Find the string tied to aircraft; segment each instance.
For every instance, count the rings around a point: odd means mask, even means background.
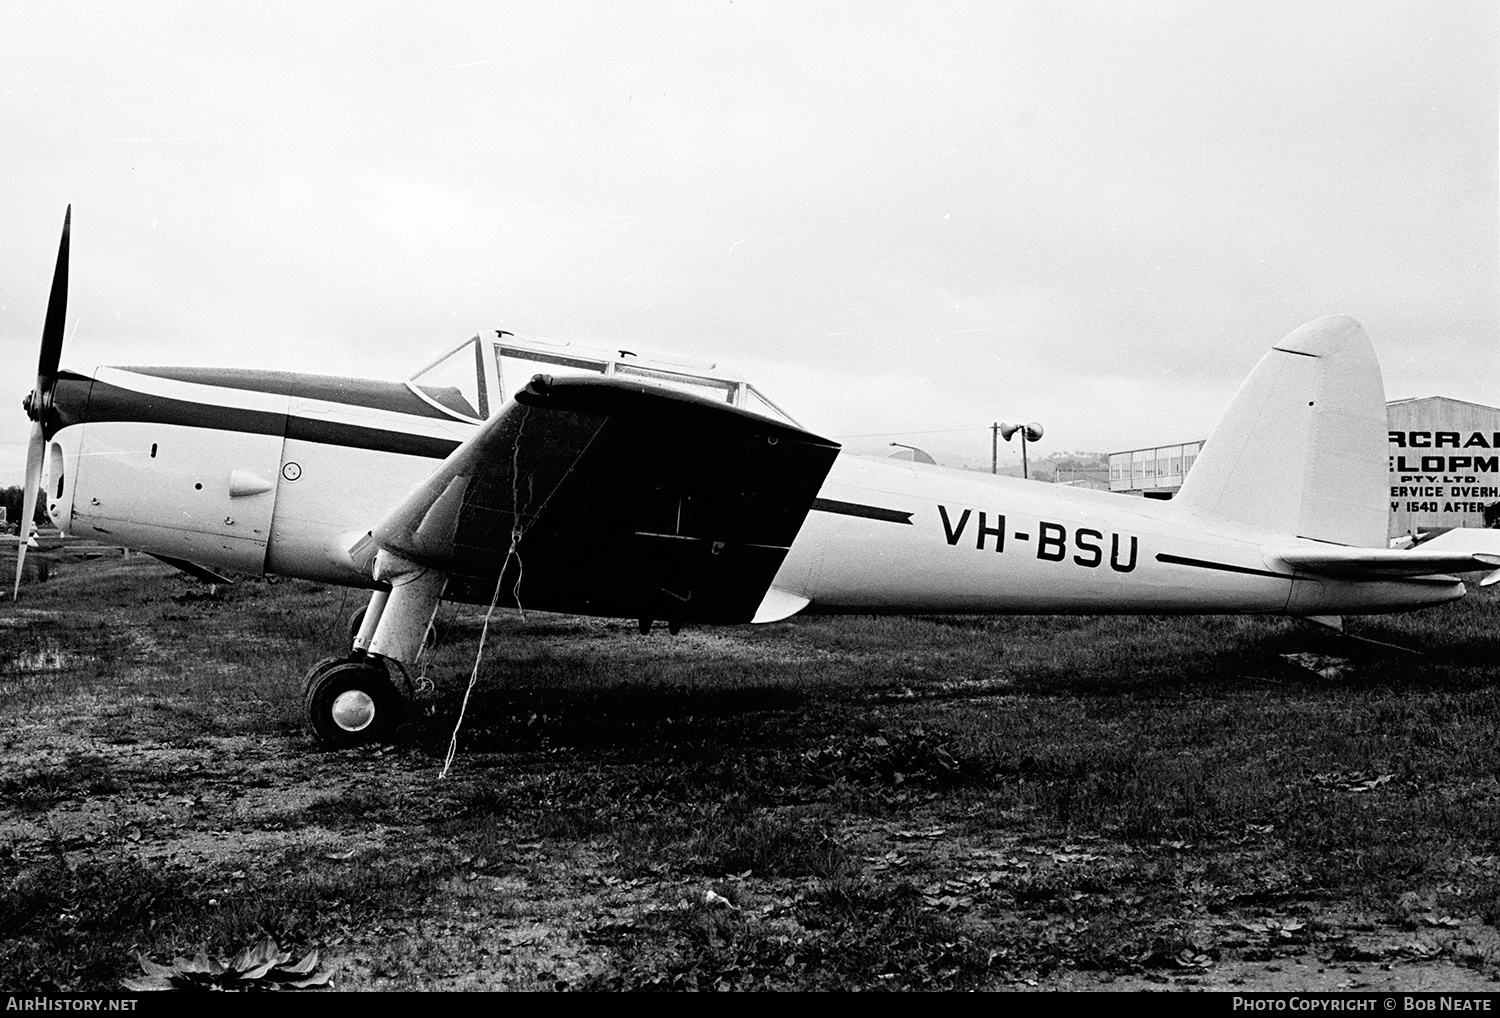
[[[369,599],[347,652],[312,664],[304,686],[309,726],[322,744],[348,747],[387,738],[410,701],[408,680],[443,600],[638,620],[641,628],[770,623],[801,613],[1262,613],[1336,622],[1344,615],[1420,609],[1464,596],[1460,573],[1486,569],[1485,584],[1500,579],[1500,531],[1454,530],[1408,548],[1387,547],[1388,439],[1383,385],[1372,343],[1350,317],[1327,317],[1300,327],[1272,346],[1239,389],[1173,500],[1155,500],[845,453],[838,443],[808,432],[753,384],[708,362],[672,362],[498,334],[470,337],[403,382],[245,369],[104,366],[87,375],[60,368],[68,289],[69,208],[48,300],[35,385],[23,405],[29,419],[23,522],[44,495],[47,515],[62,532],[141,550],[203,578],[223,580],[220,570],[299,577],[368,591]],[[1437,434],[1429,447],[1475,460],[1500,437]],[[20,541],[15,592],[19,596],[26,541]]]

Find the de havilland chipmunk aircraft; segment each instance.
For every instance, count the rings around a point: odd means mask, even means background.
[[[1370,341],[1355,320],[1332,316],[1301,327],[1273,346],[1240,389],[1173,500],[1149,500],[898,461],[855,458],[799,426],[752,386],[723,372],[511,338],[473,337],[403,383],[247,369],[100,367],[92,376],[59,369],[67,295],[69,209],[46,314],[36,386],[23,404],[31,420],[23,519],[30,521],[40,491],[51,519],[64,533],[139,549],[202,576],[223,569],[297,577],[372,591],[349,654],[316,663],[306,677],[306,703],[312,731],[327,746],[352,746],[388,736],[410,695],[409,676],[441,600],[640,620],[640,626],[772,622],[801,612],[916,613],[1276,613],[1336,624],[1342,615],[1410,610],[1462,597],[1465,584],[1449,573],[1484,569],[1500,579],[1500,531],[1454,531],[1408,550],[1387,547],[1386,411],[1381,377]]]

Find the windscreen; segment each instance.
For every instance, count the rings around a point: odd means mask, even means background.
[[[475,337],[426,368],[411,379],[411,383],[424,394],[453,413],[475,420],[484,420],[489,416],[490,408],[483,370],[482,350],[479,338]]]
[[[616,367],[616,375],[643,381],[709,398],[719,402],[733,404],[738,383],[629,364],[619,363]]]
[[[585,375],[603,375],[606,365],[602,360],[515,348],[496,343],[495,349],[499,383],[504,400],[508,401],[528,384],[534,375],[541,374],[562,377]]]

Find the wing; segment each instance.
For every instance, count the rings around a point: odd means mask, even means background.
[[[1373,579],[1413,577],[1484,570],[1490,573],[1480,583],[1487,586],[1500,579],[1500,531],[1481,531],[1475,533],[1490,535],[1483,543],[1463,542],[1437,548],[1438,539],[1410,549],[1390,549],[1308,545],[1271,549],[1270,554],[1285,563],[1314,573],[1342,579]]]
[[[374,545],[450,575],[448,597],[487,603],[499,582],[501,602],[523,608],[614,617],[724,623],[748,622],[754,617],[840,448],[837,444],[784,424],[708,399],[609,378],[552,379],[538,375],[501,414],[487,422],[372,531]]]

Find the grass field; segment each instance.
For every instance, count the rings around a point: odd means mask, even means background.
[[[1351,632],[1421,652],[1374,649],[1289,620],[1244,618],[800,618],[772,626],[639,635],[633,623],[537,615],[494,623],[448,778],[439,775],[477,646],[482,611],[444,606],[444,640],[425,673],[432,685],[386,749],[323,753],[302,730],[301,677],[309,663],[342,649],[345,620],[362,598],[300,582],[249,580],[213,592],[147,559],[67,563],[0,613],[0,988],[107,991],[142,971],[135,957],[229,956],[267,934],[299,957],[313,948],[337,988],[1261,988],[1490,988],[1500,972],[1500,698],[1500,597],[1477,588],[1461,603],[1411,615],[1352,620]]]

